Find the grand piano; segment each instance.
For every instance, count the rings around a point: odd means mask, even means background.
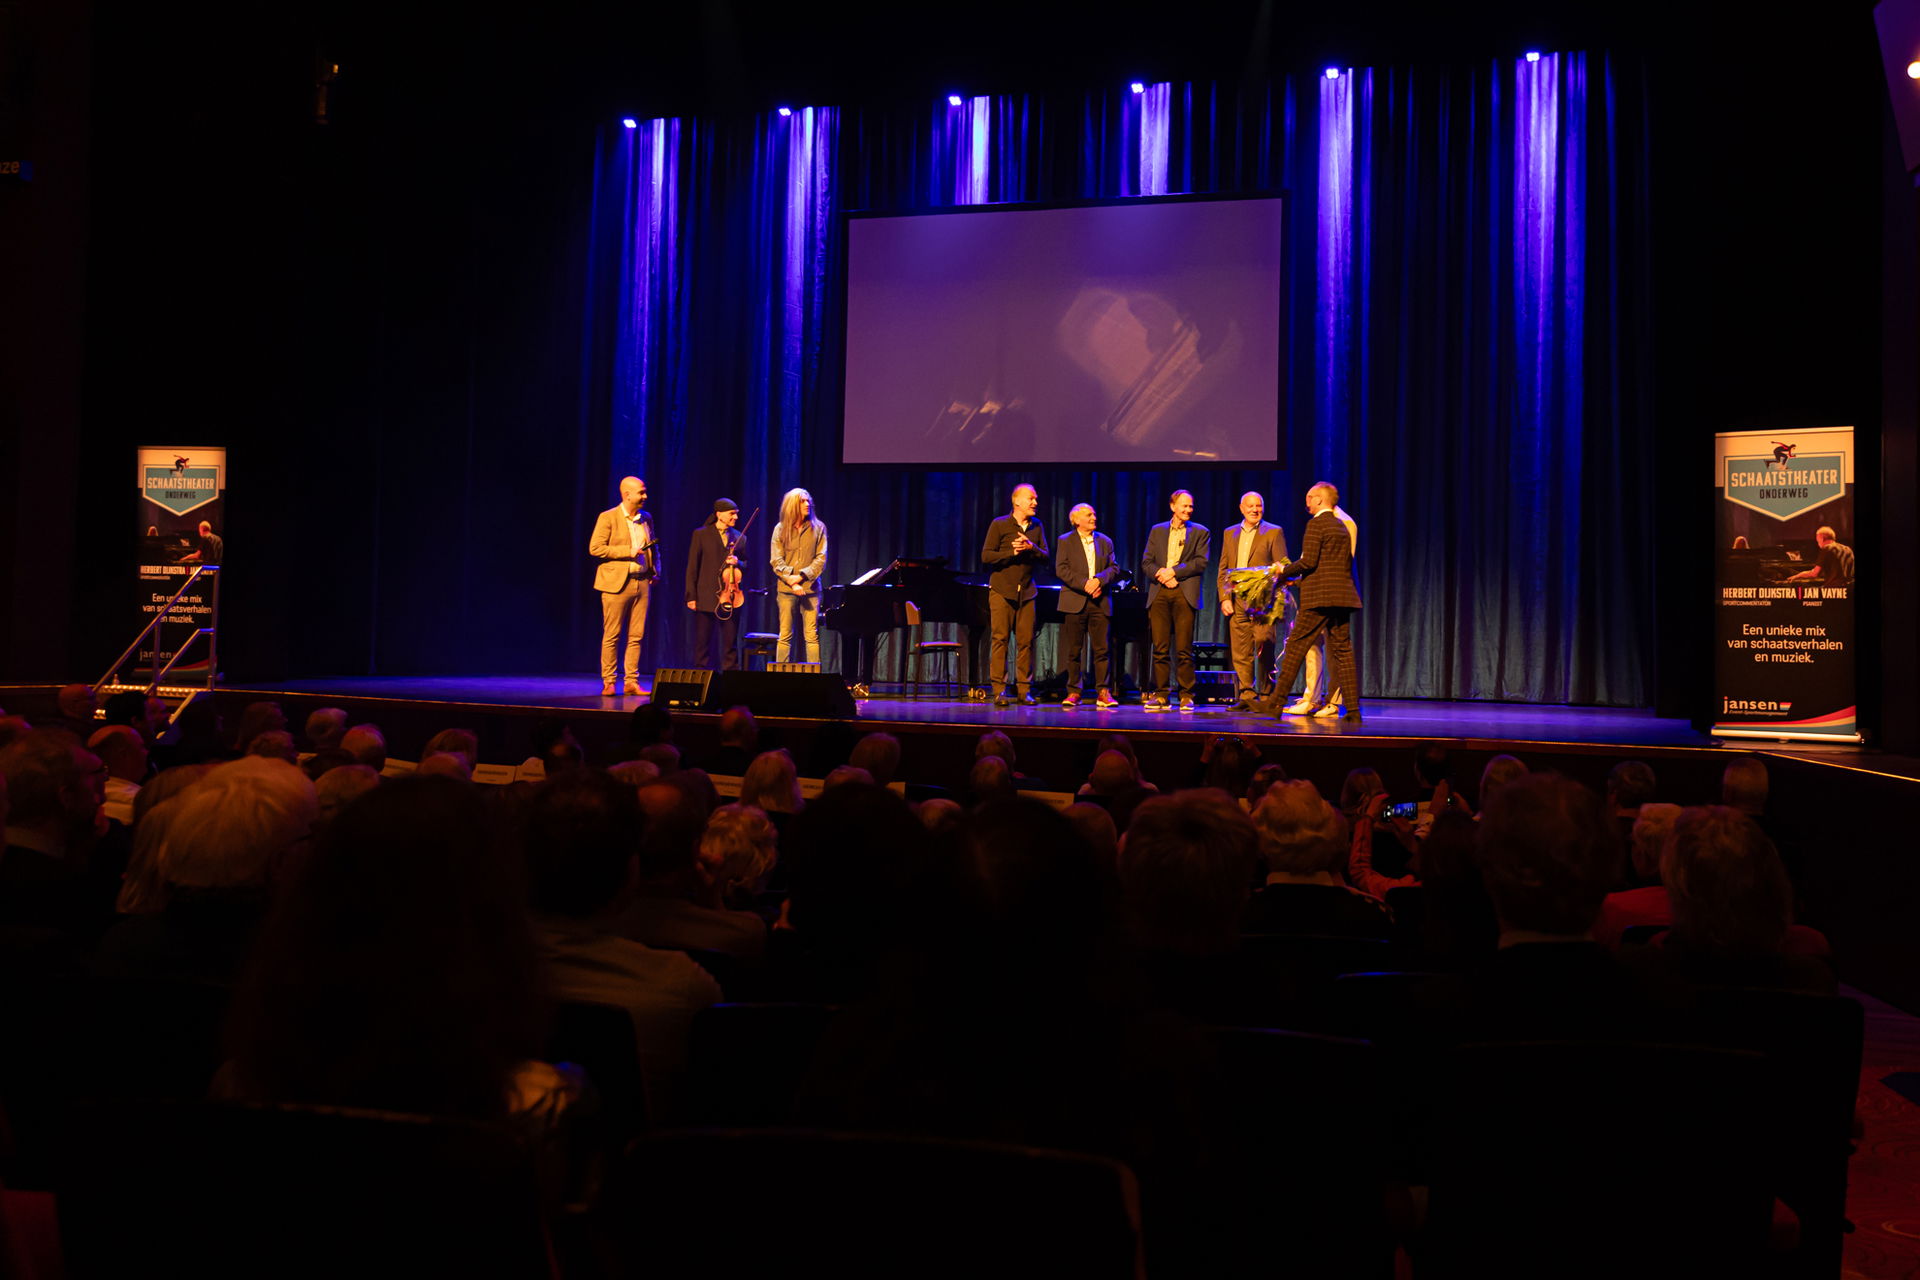
[[[871,687],[876,653],[881,636],[911,626],[909,602],[922,623],[952,623],[961,627],[960,681],[965,686],[985,685],[990,629],[987,579],[985,573],[967,574],[950,569],[945,558],[900,558],[849,583],[830,586],[822,595],[822,625],[842,635],[842,673],[850,682]],[[1148,632],[1144,593],[1123,587],[1112,591],[1113,613],[1110,637],[1116,682],[1124,669],[1124,646],[1146,638]],[[1036,629],[1061,621],[1058,583],[1036,583]]]

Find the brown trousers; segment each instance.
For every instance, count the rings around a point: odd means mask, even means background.
[[[625,628],[624,680],[637,680],[641,646],[645,630],[650,583],[630,577],[620,592],[602,592],[603,628],[601,651],[601,672],[603,683],[616,684],[621,682],[623,668],[620,645],[621,631]]]

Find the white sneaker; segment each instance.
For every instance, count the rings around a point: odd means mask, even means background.
[[[1313,713],[1314,705],[1309,699],[1304,697],[1285,708],[1279,713],[1285,715],[1309,715]]]
[[[1343,704],[1335,702],[1328,702],[1306,713],[1310,716],[1324,718],[1339,718],[1346,712]]]

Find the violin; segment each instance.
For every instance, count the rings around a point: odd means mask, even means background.
[[[758,506],[746,522],[737,530],[723,530],[728,559],[720,574],[720,587],[715,616],[723,621],[745,602],[745,593],[742,587],[743,574],[738,565],[736,551],[759,511]]]

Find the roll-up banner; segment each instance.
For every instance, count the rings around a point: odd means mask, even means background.
[[[145,624],[172,597],[197,564],[220,564],[224,554],[224,503],[226,451],[223,447],[141,447],[137,451],[139,502],[138,577],[141,624]],[[168,614],[168,624],[192,622],[204,627],[212,614],[213,583],[202,578]],[[158,658],[163,667],[171,658],[174,639],[183,644],[192,633],[169,626],[162,627],[163,649]],[[194,660],[174,668],[173,678],[206,670],[205,652],[197,652]],[[151,669],[155,660],[151,645],[144,645],[135,660],[136,668]]]
[[[1716,434],[1717,535],[1716,718],[1710,732],[1723,737],[1860,741],[1856,690],[1854,433],[1851,427],[1824,427],[1797,431],[1733,432]]]

